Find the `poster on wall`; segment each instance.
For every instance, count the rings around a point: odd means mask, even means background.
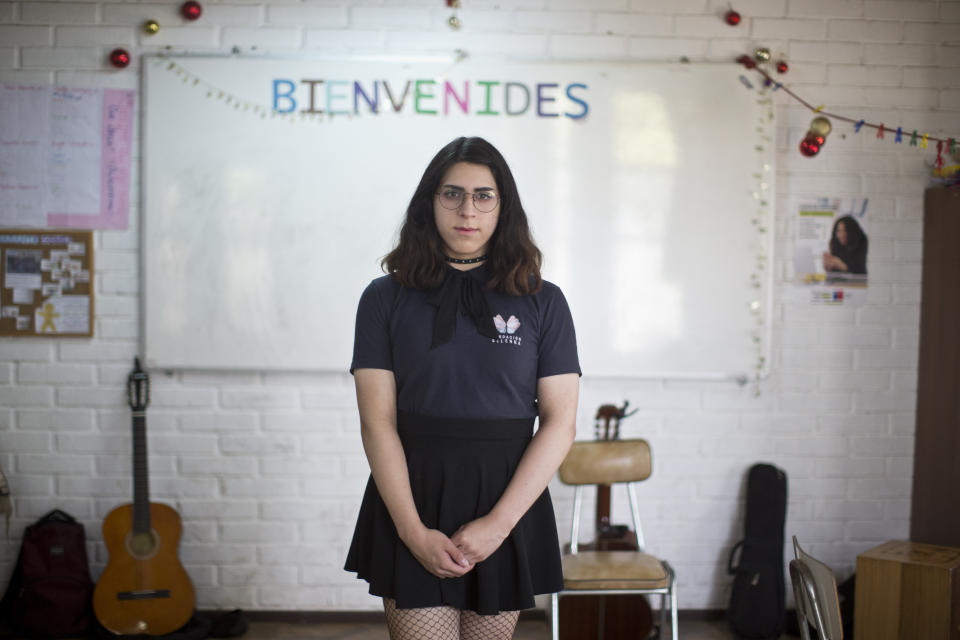
[[[818,305],[861,304],[865,302],[868,283],[868,268],[867,198],[839,198],[821,197],[799,202],[797,211],[794,258],[794,301]]]
[[[82,89],[53,86],[32,86],[4,83],[0,85],[0,195],[0,227],[108,229],[125,229],[128,225],[134,91],[93,88]]]

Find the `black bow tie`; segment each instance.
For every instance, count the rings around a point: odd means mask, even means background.
[[[454,336],[457,315],[461,304],[473,320],[479,333],[485,337],[494,338],[498,335],[487,300],[480,283],[466,272],[450,268],[440,288],[433,291],[426,300],[437,308],[433,330],[431,349],[449,341]]]

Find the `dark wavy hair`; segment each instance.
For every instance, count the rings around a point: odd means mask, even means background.
[[[832,230],[829,246],[831,253],[835,254],[844,250],[851,251],[858,251],[866,239],[866,235],[856,219],[848,214],[835,221]],[[847,240],[846,245],[842,245],[837,238],[837,228],[841,222],[844,224],[847,235]]]
[[[842,260],[847,266],[847,271],[852,274],[867,274],[866,264],[868,247],[868,238],[857,220],[851,216],[847,215],[836,220],[833,226],[829,243],[829,250],[832,255]],[[844,224],[847,236],[847,244],[841,244],[837,238],[837,228],[840,223]]]
[[[459,137],[443,147],[429,163],[409,203],[396,247],[382,259],[381,266],[404,286],[416,289],[432,289],[441,286],[447,269],[443,251],[443,242],[437,229],[434,214],[434,197],[442,179],[452,165],[462,162],[487,166],[493,175],[500,200],[499,220],[489,242],[487,257],[491,276],[486,287],[512,295],[535,294],[542,286],[541,274],[542,254],[533,240],[512,173],[500,152],[487,141],[479,137]]]

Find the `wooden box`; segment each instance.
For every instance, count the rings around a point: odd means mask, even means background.
[[[861,554],[857,558],[854,631],[856,640],[960,640],[960,549],[902,541],[890,541]]]

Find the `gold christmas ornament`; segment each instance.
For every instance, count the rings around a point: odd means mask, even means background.
[[[766,62],[770,60],[771,56],[770,50],[765,47],[758,47],[754,53],[755,58],[759,61]]]
[[[143,29],[145,33],[152,35],[157,33],[160,29],[159,23],[155,20],[147,20],[143,25]]]
[[[812,120],[810,126],[810,131],[817,135],[821,136],[825,138],[828,136],[832,129],[831,121],[825,117],[821,116]]]
[[[462,23],[460,19],[455,15],[451,15],[448,21],[449,26],[453,29],[458,30],[462,27]]]

